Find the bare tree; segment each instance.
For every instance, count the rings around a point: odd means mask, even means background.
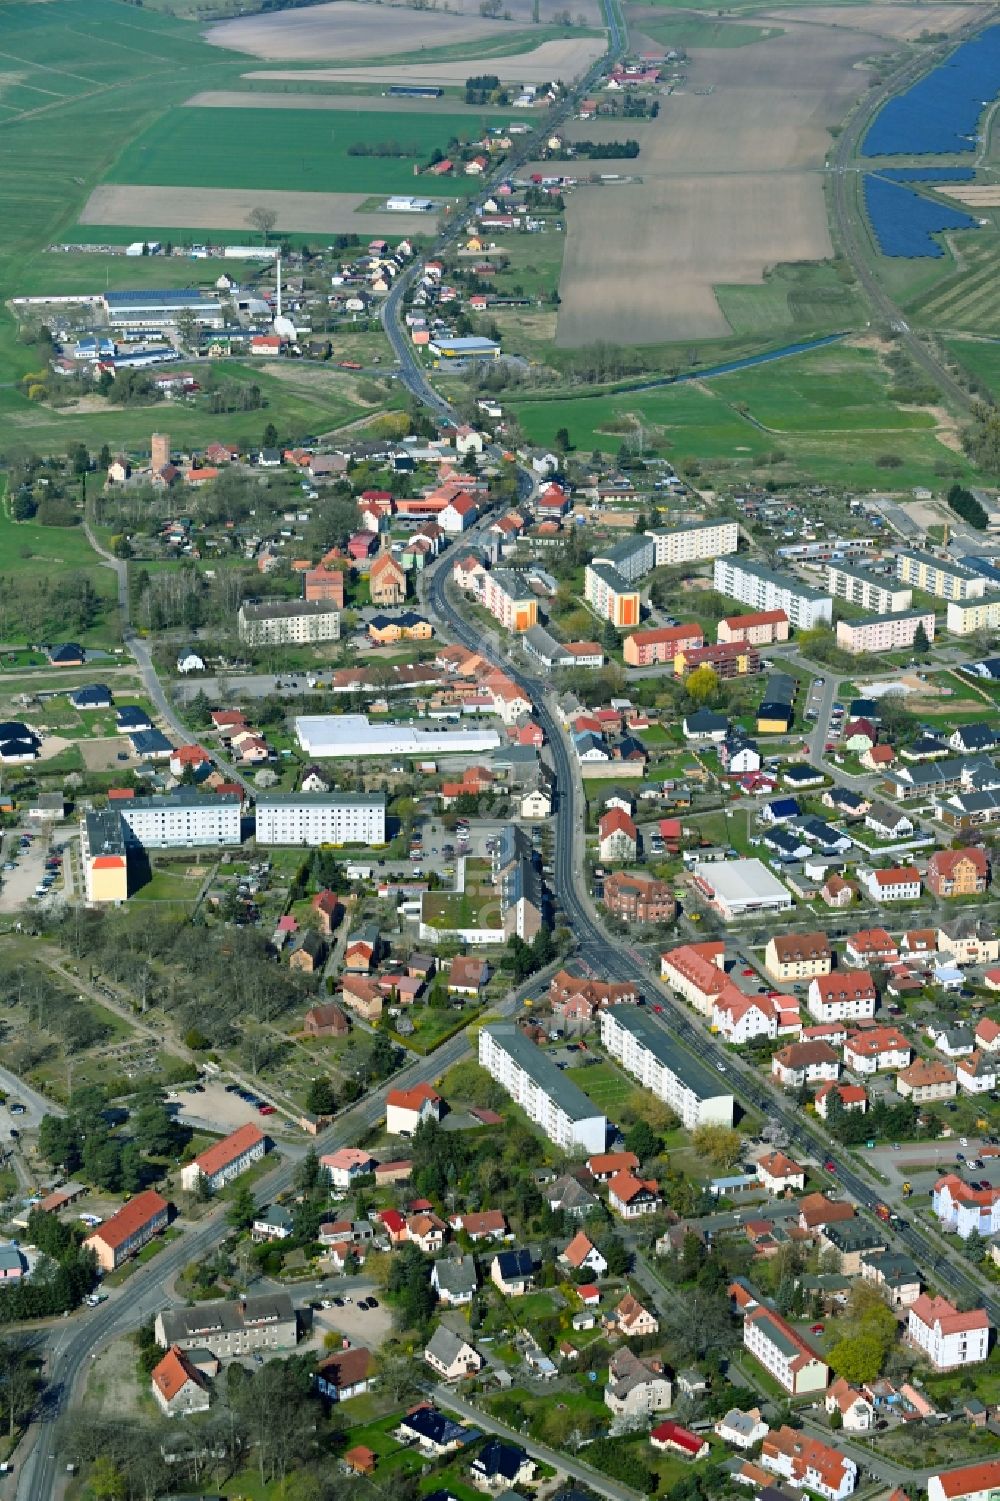
[[[247,224],[261,234],[264,245],[267,245],[269,236],[274,229],[278,218],[277,211],[264,205],[259,205],[252,208],[247,217]]]

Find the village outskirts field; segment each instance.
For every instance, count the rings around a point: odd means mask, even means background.
[[[518,304],[489,313],[507,352],[548,373],[547,387],[511,396],[510,409],[527,437],[549,444],[565,428],[574,446],[614,453],[638,441],[691,471],[900,489],[970,477],[952,412],[902,401],[865,300],[831,236],[825,166],[840,123],[885,67],[986,14],[980,2],[772,6],[752,0],[726,8],[640,0],[625,7],[631,51],[678,55],[662,72],[656,118],[572,120],[566,139],[640,143],[627,185],[580,184],[538,235],[505,237],[496,289]],[[12,296],[149,286],[210,286],[219,267],[182,256],[133,259],[101,249],[144,238],[182,244],[247,240],[252,208],[269,206],[292,244],[327,245],[336,234],[413,236],[417,245],[475,201],[475,177],[415,177],[432,153],[513,119],[511,109],[465,104],[465,78],[487,71],[513,86],[582,76],[605,49],[602,1],[516,0],[488,20],[472,0],[440,10],[348,0],[248,16],[174,0],[135,7],[118,0],[1,0],[4,40],[0,82],[0,184],[6,208],[0,228],[0,416],[7,442],[43,450],[77,441],[142,450],[162,413],[85,401],[59,408],[27,399],[25,378],[39,363],[6,305]],[[951,354],[990,389],[1000,391],[1000,361],[986,338],[1000,322],[995,266],[998,206],[983,204],[984,229],[945,237],[940,261],[891,264],[872,247],[872,264],[920,325],[941,333]],[[384,379],[376,392],[333,368],[296,373],[254,368],[266,409],[212,416],[204,407],[172,406],[170,434],[194,447],[220,434],[251,443],[268,420],[289,436],[362,425],[402,399]],[[600,342],[638,351],[649,375],[707,372],[706,378],[639,391],[579,386],[579,353]],[[714,378],[714,364],[836,334],[836,345]],[[355,361],[392,364],[388,344],[375,321],[338,351]],[[425,192],[436,200],[434,216],[386,214],[387,195]],[[390,85],[433,82],[437,99],[391,99]],[[620,159],[597,157],[566,169],[580,177],[622,170]],[[236,382],[252,379],[247,362],[226,372]],[[985,167],[994,145],[991,113],[983,151]]]

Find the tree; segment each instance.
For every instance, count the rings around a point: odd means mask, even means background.
[[[918,621],[914,636],[913,648],[916,653],[922,656],[927,654],[930,650],[930,642],[924,625],[922,621]]]
[[[716,700],[719,688],[719,676],[708,664],[696,668],[686,677],[684,687],[691,701],[700,705],[710,704]]]
[[[570,434],[566,426],[558,428],[554,438],[554,444],[557,450],[563,454],[568,454],[573,447]]]
[[[247,217],[247,224],[261,234],[264,245],[267,245],[269,236],[276,225],[278,216],[275,210],[265,205],[258,205],[251,209]]]
[[[878,1377],[887,1351],[884,1343],[875,1330],[864,1330],[852,1336],[844,1336],[830,1351],[829,1364],[836,1373],[853,1385],[860,1385],[874,1380]]]
[[[227,1224],[239,1231],[246,1230],[251,1225],[256,1214],[256,1202],[252,1191],[248,1185],[239,1185],[226,1209],[225,1217]]]
[[[659,1138],[645,1120],[638,1120],[628,1131],[625,1136],[625,1149],[632,1152],[639,1158],[641,1163],[657,1155],[661,1146],[661,1142]]]
[[[984,1260],[987,1249],[987,1241],[978,1230],[973,1229],[965,1239],[964,1251],[967,1258],[977,1264]]]
[[[261,444],[262,448],[269,449],[275,449],[279,447],[279,438],[277,430],[273,422],[268,422],[265,427],[262,435]]]
[[[330,1080],[324,1077],[320,1077],[312,1080],[306,1095],[306,1108],[315,1115],[331,1115],[336,1111],[337,1105],[336,1095]]]
[[[719,1169],[727,1169],[739,1161],[743,1148],[743,1139],[738,1130],[721,1125],[705,1125],[696,1129],[691,1138],[695,1149],[715,1167]]]
[[[617,1277],[625,1276],[631,1268],[633,1258],[631,1253],[618,1236],[612,1234],[602,1241],[600,1249],[608,1264],[608,1274]]]

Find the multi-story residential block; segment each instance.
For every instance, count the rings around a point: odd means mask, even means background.
[[[714,567],[714,586],[717,591],[750,606],[755,610],[783,610],[792,626],[800,630],[810,629],[822,623],[830,624],[832,620],[832,598],[801,583],[791,575],[777,573],[760,564],[751,562],[743,557],[717,558]]]
[[[341,612],[325,601],[287,600],[243,601],[237,615],[239,639],[249,645],[277,645],[308,644],[339,640]]]
[[[936,850],[929,860],[925,878],[928,887],[937,897],[948,898],[984,893],[987,888],[989,876],[989,861],[985,851],[980,846],[956,850]]]
[[[263,1132],[251,1122],[240,1127],[227,1137],[208,1148],[182,1167],[180,1176],[182,1187],[189,1192],[196,1191],[202,1183],[210,1192],[215,1192],[250,1168],[253,1163],[262,1159],[267,1149],[267,1140]]]
[[[853,655],[909,649],[914,646],[918,630],[922,627],[928,642],[933,642],[935,635],[936,624],[934,611],[909,610],[896,613],[870,615],[857,620],[840,620],[837,625],[836,636],[838,646]]]
[[[842,1501],[854,1492],[857,1476],[857,1466],[854,1460],[834,1447],[802,1432],[784,1426],[770,1432],[763,1440],[760,1456],[760,1466],[785,1479],[795,1489],[805,1489],[830,1501]]]
[[[386,802],[384,794],[367,794],[334,791],[327,793],[266,794],[259,797],[256,806],[256,838],[259,845],[293,845],[308,846],[356,844],[375,846],[385,844],[385,818]]]
[[[670,887],[659,879],[617,871],[604,879],[603,900],[607,910],[631,923],[643,924],[670,921],[676,913],[676,903]]]
[[[133,1198],[95,1230],[85,1237],[83,1245],[94,1253],[98,1267],[105,1272],[113,1271],[138,1252],[156,1235],[167,1227],[169,1215],[169,1203],[154,1190],[145,1190]]]
[[[925,1354],[936,1370],[950,1370],[984,1361],[988,1358],[990,1326],[988,1315],[983,1309],[961,1312],[944,1298],[921,1294],[909,1309],[906,1339]]]
[[[743,1343],[748,1350],[782,1387],[793,1396],[824,1391],[828,1383],[828,1367],[816,1353],[779,1314],[759,1304],[746,1311],[743,1328]]]
[[[538,624],[538,600],[526,577],[506,569],[496,569],[483,574],[480,582],[481,598],[485,607],[504,628],[515,633],[526,632]]]
[[[771,937],[765,950],[764,965],[767,972],[773,979],[783,982],[812,978],[830,973],[832,965],[832,952],[827,935],[821,932],[800,934],[779,934]]]
[[[591,563],[606,565],[615,569],[626,583],[630,585],[635,583],[656,566],[656,547],[651,534],[631,534],[608,549],[596,552]]]
[[[606,1145],[607,1121],[605,1116],[596,1112],[592,1103],[521,1030],[512,1025],[495,1024],[481,1028],[479,1040],[479,1062],[555,1143],[565,1151],[602,1152]]]
[[[623,645],[623,655],[626,665],[637,667],[666,663],[674,664],[678,656],[686,651],[699,649],[705,644],[701,627],[694,622],[676,626],[653,628],[634,632],[625,638]]]
[[[294,1349],[298,1336],[296,1314],[289,1294],[280,1292],[268,1295],[164,1309],[155,1317],[154,1334],[157,1344],[166,1348],[175,1346],[183,1350],[207,1350],[219,1360],[255,1354],[261,1350]]]
[[[968,598],[949,601],[946,613],[946,628],[950,633],[962,636],[970,635],[981,630],[995,630],[1000,628],[1000,598],[979,599]]]
[[[839,562],[830,562],[827,566],[827,587],[830,593],[877,615],[889,614],[910,609],[912,602],[912,589],[898,581],[894,576],[881,575],[864,568]]]
[[[640,618],[640,603],[638,590],[632,587],[613,566],[601,563],[589,563],[585,569],[584,596],[600,619],[608,621],[617,629],[628,629],[638,625]]]
[[[241,842],[241,798],[234,792],[203,792],[191,787],[181,786],[167,794],[116,799],[115,808],[125,826],[127,843],[131,846],[156,847],[235,846]]]
[[[912,550],[901,550],[896,557],[896,575],[902,582],[922,591],[950,601],[961,601],[983,597],[986,585],[985,577],[968,567],[952,560],[939,558],[929,553]]]
[[[692,649],[686,648],[678,652],[674,659],[674,676],[685,675],[700,666],[710,667],[720,677],[726,679],[747,675],[753,675],[760,671],[760,658],[757,649],[747,643],[737,641]]]
[[[653,529],[646,534],[653,539],[655,550],[654,567],[676,566],[691,562],[714,559],[737,551],[739,531],[737,521],[720,518],[695,522],[673,528]]]
[[[719,622],[717,628],[717,641],[721,644],[741,642],[754,646],[760,646],[787,641],[789,633],[789,621],[784,609],[774,609],[726,617]]]
[[[110,807],[104,810],[86,813],[80,823],[80,856],[84,873],[85,895],[88,905],[126,902],[129,893],[128,853],[125,826],[117,809]]]
[[[816,977],[810,984],[806,1002],[810,1013],[818,1022],[864,1020],[874,1016],[877,994],[871,974],[865,970],[850,970]]]
[[[615,1006],[600,1012],[602,1046],[631,1074],[673,1109],[687,1129],[709,1123],[733,1124],[734,1098],[724,1080],[678,1047],[668,1033],[641,1010],[635,1007]]]

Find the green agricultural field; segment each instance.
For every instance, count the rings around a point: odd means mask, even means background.
[[[887,396],[888,382],[871,352],[838,346],[808,353],[708,381],[566,399],[511,401],[511,406],[529,439],[551,445],[561,427],[567,428],[575,448],[616,453],[623,442],[634,441],[641,425],[645,442],[689,471],[706,465],[742,473],[860,488],[907,488],[915,484],[940,485],[942,474],[968,475],[966,462],[938,442],[930,413],[900,410]]]
[[[1000,342],[981,339],[955,339],[945,340],[949,352],[996,398],[1000,400]]]
[[[410,112],[331,112],[321,115],[313,110],[233,110],[193,107],[169,111],[133,140],[110,170],[107,180],[121,184],[383,194],[433,190],[435,196],[464,196],[477,190],[477,179],[469,177],[414,179],[414,166],[425,166],[434,150],[448,151],[452,141],[470,142],[479,138],[490,124],[501,125],[508,117],[487,112],[428,116]],[[352,155],[351,147],[374,147],[397,143],[405,156]]]
[[[825,261],[817,263],[784,263],[764,272],[763,285],[721,285],[714,288],[720,307],[735,335],[770,338],[783,331],[802,337],[855,328],[863,319],[861,300],[854,282],[845,279],[836,263]]]
[[[668,48],[726,48],[741,47],[782,35],[782,28],[777,26],[760,27],[737,24],[725,20],[671,17],[661,21],[643,22],[643,33]]]

